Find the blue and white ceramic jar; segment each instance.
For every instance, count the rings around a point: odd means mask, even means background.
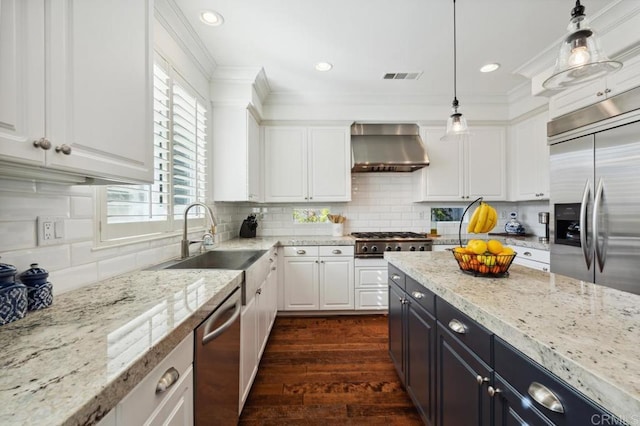
[[[0,326],[14,321],[23,318],[27,312],[28,306],[27,288],[24,284],[15,281],[16,269],[13,265],[0,263]]]
[[[47,279],[49,274],[45,269],[38,267],[38,263],[33,263],[29,269],[20,274],[20,280],[26,285],[28,294],[28,310],[31,311],[45,308],[51,305],[53,300],[52,285]]]

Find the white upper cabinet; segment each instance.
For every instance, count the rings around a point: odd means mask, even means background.
[[[249,201],[258,202],[262,201],[260,128],[258,122],[251,109],[243,106],[214,106],[213,111],[213,188],[215,201]]]
[[[575,88],[565,90],[555,95],[550,99],[549,106],[549,114],[550,118],[554,118],[563,115],[621,93],[627,90],[640,86],[640,55],[625,60],[621,70],[609,76]]]
[[[312,202],[351,201],[350,149],[349,129],[345,127],[305,127],[283,126],[266,126],[264,132],[265,202]]]
[[[547,110],[534,116],[513,125],[511,129],[511,140],[509,145],[511,157],[511,200],[518,201],[549,199],[549,149],[546,136]]]
[[[42,173],[42,168],[74,176],[78,182],[87,177],[123,182],[149,182],[153,180],[152,109],[152,50],[151,21],[154,13],[151,0],[118,0],[105,2],[96,0],[0,0],[2,26],[0,30],[0,40],[3,69],[0,73],[0,85],[3,95],[0,101],[0,148],[2,152],[3,172],[27,178]],[[32,169],[15,168],[16,164],[39,167]],[[42,141],[38,147],[34,141]]]
[[[453,142],[439,141],[445,131],[444,127],[432,127],[422,128],[421,132],[431,164],[413,173],[414,193],[414,201],[470,201],[481,196],[488,201],[497,201],[506,200],[506,159],[505,128],[498,126],[472,127],[472,134],[468,140]]]

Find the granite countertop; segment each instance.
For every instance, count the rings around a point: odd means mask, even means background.
[[[385,253],[385,258],[424,286],[474,319],[537,362],[622,419],[636,419],[640,410],[640,296],[606,287],[516,265],[511,265],[509,278],[487,278],[475,277],[462,273],[450,253],[436,252],[404,253]]]
[[[488,236],[481,235],[480,238],[485,239],[495,239],[502,242],[507,245],[525,247],[549,251],[549,244],[539,242],[539,237],[535,236],[524,237],[516,236],[505,236],[489,235]],[[458,234],[445,234],[437,236],[430,235],[434,245],[460,245],[460,240]],[[461,243],[466,244],[470,236],[463,234]],[[479,237],[475,236],[473,237],[477,238]]]
[[[217,305],[242,283],[243,271],[211,269],[207,270],[143,270],[102,281],[90,286],[54,297],[54,304],[47,309],[31,312],[23,319],[0,327],[0,370],[0,425],[53,424],[75,425],[91,424],[109,411],[151,371],[179,342],[196,328]],[[276,245],[355,245],[354,237],[310,236],[280,236],[256,238],[238,238],[215,245],[215,250],[267,250]]]
[[[162,270],[158,271],[141,271],[106,280],[90,286],[54,297],[54,304],[49,308],[28,313],[25,318],[0,327],[0,424],[4,426],[49,424],[80,425],[91,424],[109,411],[138,383],[223,300],[243,282],[242,271],[214,270]]]

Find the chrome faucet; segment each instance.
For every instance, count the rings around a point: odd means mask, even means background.
[[[181,242],[181,259],[189,258],[189,248],[192,243],[203,242],[204,238],[201,240],[189,240],[187,237],[187,219],[188,213],[191,208],[195,206],[199,206],[205,208],[205,214],[208,218],[211,224],[210,232],[211,238],[215,235],[217,223],[210,207],[200,202],[194,202],[187,206],[184,212],[184,223],[183,234]],[[209,234],[207,232],[205,235]]]

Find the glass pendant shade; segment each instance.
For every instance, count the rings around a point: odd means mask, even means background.
[[[550,90],[560,89],[594,80],[610,73],[616,72],[622,67],[622,63],[610,60],[602,51],[595,33],[589,26],[589,22],[584,14],[584,8],[578,0],[572,12],[572,16],[568,28],[569,33],[563,40],[552,76],[543,82],[543,87]]]
[[[461,113],[457,112],[457,107],[454,107],[453,112],[450,116],[447,121],[446,132],[444,136],[439,140],[444,141],[453,141],[461,139],[463,137],[470,135],[470,134],[466,119]]]

